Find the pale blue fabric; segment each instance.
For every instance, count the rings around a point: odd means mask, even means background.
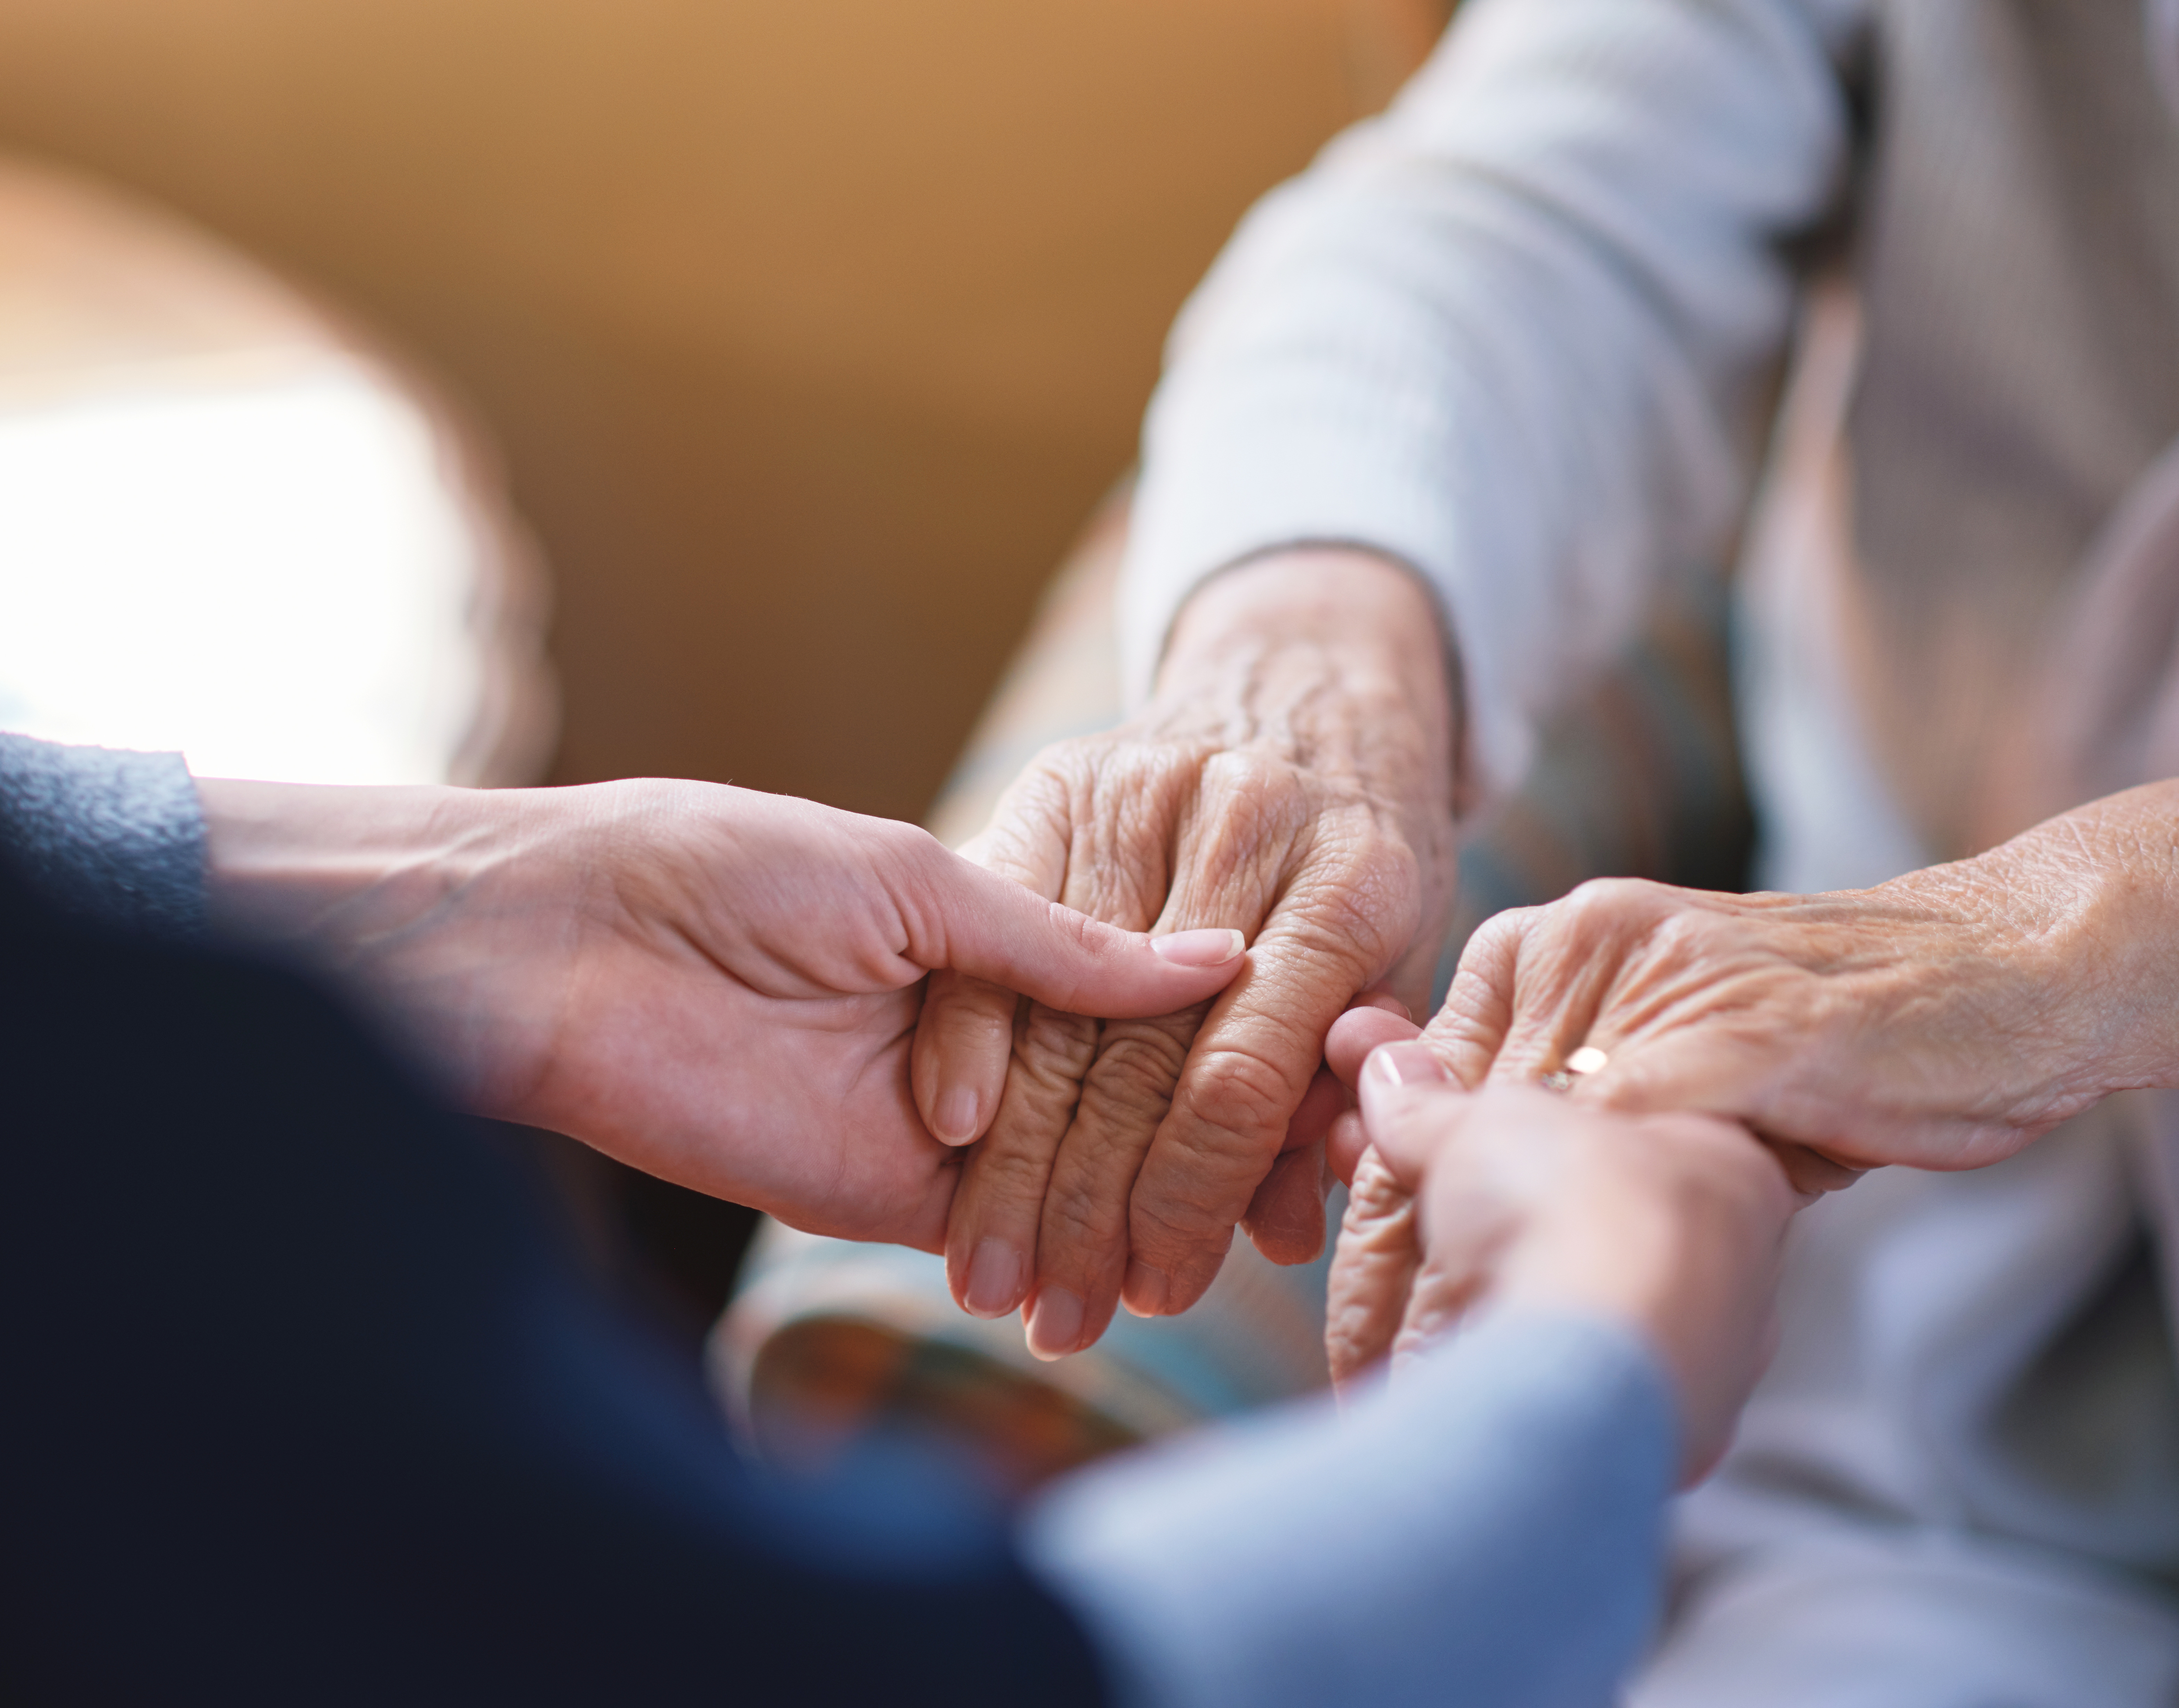
[[[1128,1708],[1603,1708],[1640,1655],[1659,1614],[1666,1504],[1674,1480],[1677,1428],[1671,1397],[1655,1359],[1634,1335],[1606,1321],[1572,1315],[1515,1314],[1478,1324],[1337,1417],[1328,1402],[1295,1406],[1114,1461],[1058,1484],[1024,1519],[1028,1558],[1098,1641]]]

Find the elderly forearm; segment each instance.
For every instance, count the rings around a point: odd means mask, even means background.
[[[2042,1054],[2054,1099],[2078,1105],[2121,1090],[2179,1085],[2179,781],[2165,781],[2105,797],[2053,818],[1979,857],[1912,875],[1881,889],[1899,888],[1996,929],[2023,997],[2005,1021]]]
[[[1357,541],[1419,567],[1441,590],[1469,647],[1479,766],[1496,787],[1518,781],[1539,718],[1632,627],[1647,578],[1662,565],[1719,552],[1742,498],[1747,408],[1787,330],[1795,283],[1780,239],[1816,222],[1837,190],[1850,118],[1831,54],[1867,9],[1864,0],[1510,0],[1465,6],[1449,42],[1386,115],[1362,127],[1253,211],[1182,321],[1149,423],[1122,607],[1129,678],[1139,693],[1181,601],[1220,566],[1298,541]]]

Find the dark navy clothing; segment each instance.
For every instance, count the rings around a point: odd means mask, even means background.
[[[1501,1314],[1465,1327],[1347,1411],[1302,1404],[1097,1465],[1046,1491],[1013,1528],[933,1461],[882,1465],[826,1489],[774,1487],[737,1459],[693,1373],[616,1313],[564,1257],[541,1184],[497,1130],[437,1112],[335,1000],[307,980],[202,944],[204,837],[179,761],[0,742],[0,1700],[10,1704],[730,1704],[1196,1708],[1604,1708],[1654,1627],[1677,1431],[1672,1397],[1654,1356],[1628,1325],[1576,1315]]]
[[[1,1277],[4,1278],[0,1696],[11,1703],[475,1703],[1090,1704],[1101,1698],[1096,1666],[1073,1623],[1020,1569],[999,1516],[925,1475],[812,1495],[772,1489],[737,1459],[691,1373],[654,1348],[564,1258],[541,1186],[485,1129],[435,1112],[332,999],[298,976],[170,939],[189,920],[152,883],[102,912],[65,884],[25,881],[19,813],[7,827],[15,871],[0,876]],[[170,940],[126,934],[150,922]]]
[[[181,755],[64,746],[0,732],[0,860],[16,879],[14,906],[42,919],[198,942],[206,935],[205,832],[195,786]]]

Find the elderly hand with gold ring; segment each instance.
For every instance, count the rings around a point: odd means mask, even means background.
[[[1997,1162],[2112,1091],[2179,1081],[2179,782],[2116,794],[2053,819],[1978,857],[1919,870],[1869,890],[1808,896],[1710,894],[1625,879],[1589,884],[1554,905],[1500,914],[1479,931],[1427,1037],[1463,1082],[1534,1079],[1584,1047],[1597,1053],[1569,1095],[1627,1111],[1697,1110],[1746,1121],[1765,1134],[1855,1171],[1890,1164],[1953,1170]]]
[[[1803,1195],[1848,1184],[1862,1171],[1890,1164],[1957,1170],[1996,1162],[2115,1090],[2179,1085],[2179,782],[2165,782],[2115,795],[2050,820],[1980,856],[1914,872],[1868,890],[1807,896],[1718,894],[1622,879],[1590,883],[1548,907],[1508,911],[1487,921],[1468,946],[1447,1002],[1421,1036],[1459,1082],[1559,1085],[1571,1101],[1634,1113],[1693,1112],[1741,1121],[1771,1143]],[[1352,1313],[1390,1310],[1383,1253],[1400,1248],[1405,1195],[1368,1154],[1358,1123],[1347,1116],[1335,1133],[1331,1154],[1353,1188],[1333,1286]],[[1333,1065],[1350,1079],[1369,1048],[1411,1031],[1397,1017],[1360,1009],[1343,1017],[1327,1044]]]

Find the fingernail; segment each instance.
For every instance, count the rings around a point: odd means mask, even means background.
[[[1175,965],[1200,969],[1222,964],[1244,954],[1247,944],[1243,932],[1231,928],[1211,928],[1183,931],[1153,938],[1152,951]]]
[[[1413,1041],[1382,1045],[1370,1054],[1364,1064],[1364,1073],[1386,1085],[1396,1087],[1446,1083],[1451,1079],[1446,1068],[1427,1045]]]
[[[1054,1361],[1073,1352],[1080,1338],[1084,1313],[1081,1299],[1063,1288],[1042,1288],[1038,1293],[1025,1329],[1029,1351],[1041,1361]]]
[[[1128,1261],[1123,1282],[1122,1304],[1133,1315],[1147,1318],[1162,1315],[1170,1288],[1168,1277],[1163,1272],[1132,1258]]]
[[[943,1142],[952,1145],[966,1144],[974,1139],[978,1134],[980,1109],[979,1096],[972,1087],[963,1085],[947,1089],[936,1101],[932,1117],[934,1134]]]
[[[978,1243],[967,1280],[965,1306],[971,1313],[983,1318],[998,1318],[1010,1314],[1019,1304],[1028,1281],[1026,1255],[1012,1244],[996,1237],[986,1237]]]

